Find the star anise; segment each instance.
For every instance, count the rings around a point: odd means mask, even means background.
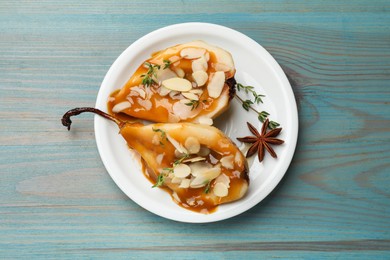
[[[277,158],[277,155],[271,145],[279,145],[284,143],[284,141],[276,138],[279,134],[283,128],[276,128],[268,132],[267,131],[269,123],[268,117],[263,124],[260,134],[258,131],[253,125],[248,122],[247,123],[249,129],[255,136],[248,136],[240,138],[237,138],[239,141],[252,144],[247,152],[246,156],[247,158],[253,155],[257,152],[259,161],[262,162],[264,158],[264,153],[266,149],[272,157]]]

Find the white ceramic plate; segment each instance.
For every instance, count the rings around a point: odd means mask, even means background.
[[[170,26],[154,31],[141,38],[128,47],[117,59],[112,65],[104,79],[97,97],[96,107],[107,112],[107,98],[113,91],[122,87],[140,64],[154,52],[174,45],[195,40],[203,40],[211,44],[219,46],[230,52],[233,56],[237,70],[236,77],[237,82],[255,87],[256,91],[265,95],[264,102],[258,109],[270,112],[270,119],[279,122],[284,129],[279,136],[286,143],[275,148],[278,158],[274,160],[268,153],[261,164],[254,156],[249,162],[250,187],[246,196],[237,202],[219,206],[216,212],[206,215],[190,211],[178,206],[167,192],[157,188],[151,188],[152,184],[144,176],[139,162],[128,148],[123,138],[119,135],[117,126],[111,122],[98,116],[95,117],[95,132],[98,149],[103,162],[107,170],[115,182],[125,194],[138,204],[149,211],[166,218],[183,222],[202,223],[223,220],[237,215],[253,207],[265,198],[277,185],[285,173],[292,159],[296,145],[298,130],[298,121],[296,104],[291,87],[283,71],[270,54],[256,42],[243,34],[231,29],[219,25],[203,23],[184,23]],[[237,100],[233,99],[229,110],[217,119],[214,124],[228,135],[237,145],[242,146],[236,137],[251,135],[246,125],[247,120],[260,129],[261,125],[255,113],[245,111]],[[237,93],[244,98],[246,93]]]

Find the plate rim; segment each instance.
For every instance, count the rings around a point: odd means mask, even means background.
[[[137,199],[134,194],[128,194],[125,190],[124,184],[119,181],[116,175],[111,172],[112,170],[110,164],[104,155],[101,140],[101,135],[100,124],[101,118],[95,114],[94,123],[95,137],[100,157],[107,171],[116,184],[130,199],[143,208],[154,214],[164,218],[180,222],[193,223],[206,223],[219,221],[231,218],[241,214],[245,212],[258,204],[268,196],[276,187],[285,175],[292,161],[295,152],[298,136],[299,125],[297,104],[295,98],[292,87],[280,65],[267,50],[251,38],[244,34],[228,27],[212,23],[195,22],[183,23],[175,24],[163,27],[148,33],[135,41],[126,48],[114,61],[107,72],[100,86],[96,101],[95,107],[100,108],[102,101],[108,98],[101,96],[102,89],[107,83],[112,75],[115,74],[115,68],[126,58],[127,54],[131,48],[140,48],[139,45],[146,41],[152,41],[163,33],[178,31],[178,32],[184,28],[189,29],[201,26],[210,30],[217,30],[219,33],[224,32],[234,35],[243,39],[260,50],[275,73],[283,86],[289,86],[283,90],[291,104],[288,106],[291,110],[292,122],[297,122],[293,125],[293,129],[289,129],[290,134],[293,138],[289,141],[291,147],[281,168],[280,173],[273,176],[263,190],[262,194],[253,203],[253,200],[241,207],[239,211],[235,211],[221,216],[214,217],[216,213],[205,215],[210,217],[205,217],[185,219],[167,214],[156,209],[149,207]],[[195,212],[194,214],[201,214]]]

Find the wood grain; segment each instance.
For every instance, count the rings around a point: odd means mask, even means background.
[[[2,1],[0,5],[0,203],[0,258],[117,258],[224,259],[293,258],[390,259],[390,106],[390,5],[388,1],[239,1],[151,1],[41,1]],[[266,48],[281,65],[292,85],[298,102],[300,126],[299,141],[293,161],[284,179],[265,201],[239,216],[219,223],[194,225],[174,222],[152,215],[128,199],[112,181],[100,160],[94,138],[92,117],[86,116],[68,133],[59,122],[64,111],[77,106],[93,106],[100,84],[113,61],[127,46],[146,33],[166,25],[189,21],[211,22],[224,25],[245,33]]]

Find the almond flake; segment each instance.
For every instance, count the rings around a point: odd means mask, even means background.
[[[176,149],[175,149],[174,153],[176,158],[183,158],[181,157],[185,156],[185,154],[180,152]],[[185,162],[185,160],[182,161]]]
[[[198,58],[202,56],[206,53],[206,51],[205,49],[197,48],[185,48],[180,51],[180,56],[186,59],[194,59]]]
[[[197,188],[205,186],[207,183],[216,178],[220,175],[221,171],[221,168],[218,166],[211,168],[199,173],[198,174],[196,178],[191,181],[190,187],[195,188]]]
[[[164,96],[168,95],[171,91],[171,90],[166,88],[163,86],[161,86],[159,90],[159,92],[160,96]]]
[[[180,178],[184,178],[191,174],[191,169],[188,165],[184,164],[179,164],[174,167],[173,172],[174,176]]]
[[[180,68],[177,68],[174,70],[178,77],[183,78],[184,78],[185,74],[184,70]]]
[[[153,79],[158,82],[161,82],[168,79],[177,77],[178,75],[170,69],[168,68],[165,69],[161,68],[156,73],[156,77],[153,76]]]
[[[194,72],[193,71],[192,76],[196,83],[199,87],[204,85],[207,81],[208,79],[208,75],[205,71],[201,70],[199,70]]]
[[[184,146],[190,154],[195,154],[199,152],[200,148],[200,144],[197,138],[191,136],[187,138],[184,143]]]
[[[171,181],[171,183],[176,184],[177,184],[181,183],[183,179],[178,177],[173,177]]]
[[[197,156],[199,157],[195,157],[183,160],[183,163],[193,162],[197,162],[206,160],[206,159],[205,157],[201,157]]]
[[[231,69],[228,65],[221,63],[215,63],[212,65],[216,71],[220,71],[227,72],[231,70]]]
[[[206,162],[193,162],[195,163],[190,163],[189,165],[191,169],[191,174],[195,177],[197,177],[199,174],[212,168],[212,165]]]
[[[206,156],[209,155],[210,151],[210,150],[209,148],[205,146],[201,146],[200,151],[199,150],[198,155],[202,156]]]
[[[229,155],[229,156],[222,157],[220,160],[222,166],[227,169],[233,169],[234,167],[234,157],[233,155]]]
[[[131,107],[131,103],[128,101],[124,101],[122,102],[121,102],[115,105],[112,109],[112,110],[114,113],[118,113],[126,109]]]
[[[191,180],[189,179],[184,179],[181,181],[181,185],[180,183],[179,188],[189,188]]]
[[[215,180],[215,184],[216,183],[220,182],[224,184],[229,188],[230,186],[230,179],[227,175],[223,174],[219,175]]]
[[[213,120],[211,118],[204,116],[202,116],[198,118],[199,125],[200,124],[209,125],[213,125]]]
[[[209,96],[213,98],[217,98],[220,96],[225,83],[225,73],[221,71],[218,71],[214,73],[207,87],[208,93],[209,91]]]
[[[215,184],[213,188],[213,192],[216,196],[220,197],[224,197],[228,195],[228,187],[224,184],[220,182],[219,182]]]
[[[187,150],[177,141],[171,137],[171,136],[167,134],[166,136],[167,138],[171,143],[178,151],[179,152],[184,154],[188,154]]]
[[[182,95],[190,100],[199,100],[199,98],[196,94],[189,92],[182,92]]]
[[[204,92],[203,91],[202,89],[193,89],[188,92],[196,94],[200,95]]]
[[[174,78],[167,79],[163,81],[162,80],[162,85],[167,88],[171,90],[182,91],[188,91],[192,89],[192,85],[191,82],[186,79],[176,77]]]
[[[191,102],[191,100],[185,98],[178,101],[181,103],[186,104]]]
[[[192,63],[192,71],[195,72],[200,70],[207,71],[208,67],[208,65],[207,61],[204,56],[203,56],[198,59],[194,60]]]

